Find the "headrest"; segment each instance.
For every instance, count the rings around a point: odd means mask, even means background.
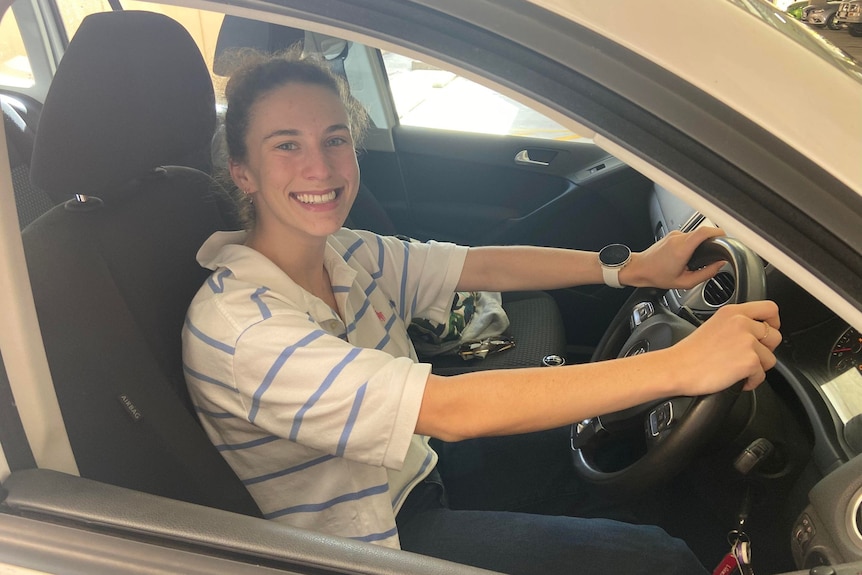
[[[198,48],[186,30],[174,20],[156,13],[124,11],[91,14],[84,19],[62,59],[47,95],[37,131],[31,168],[31,180],[60,204],[76,194],[94,195],[106,200],[130,187],[123,184],[145,176],[161,165],[188,164],[187,159],[208,151],[216,122],[215,98],[209,73]]]

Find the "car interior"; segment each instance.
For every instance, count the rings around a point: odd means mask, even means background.
[[[313,564],[315,554],[335,553],[332,542],[260,519],[260,510],[199,426],[185,386],[179,336],[188,304],[209,273],[194,261],[198,248],[213,231],[240,227],[219,169],[219,108],[208,68],[187,30],[168,17],[149,12],[113,11],[88,15],[68,46],[43,104],[8,90],[0,96],[19,220],[42,337],[65,426],[82,479],[36,467],[6,384],[0,386],[3,446],[23,446],[6,454],[13,472],[4,485],[3,512],[21,517],[52,518],[58,525],[86,525],[97,534],[140,534],[172,549],[202,549],[220,559],[286,569]],[[856,495],[858,466],[843,465],[862,448],[859,412],[852,405],[834,413],[848,395],[839,380],[858,380],[859,333],[767,263],[757,258],[729,266],[702,289],[650,293],[652,303],[701,321],[745,290],[742,283],[756,267],[769,296],[783,305],[784,359],[755,394],[725,396],[700,444],[670,453],[655,465],[668,473],[657,486],[627,475],[625,503],[639,518],[681,535],[707,564],[726,552],[726,533],[742,522],[755,541],[761,571],[773,574],[860,558],[837,552],[845,546],[814,541],[807,526],[847,522],[846,517],[817,517]],[[475,245],[527,243],[594,250],[618,240],[639,251],[672,230],[690,231],[702,225],[716,226],[667,191],[592,144],[434,132],[402,125],[391,131],[393,148],[370,145],[360,153],[363,184],[347,225],[423,240],[440,239]],[[569,290],[502,294],[516,348],[467,363],[455,355],[430,359],[435,373],[446,375],[477,369],[539,366],[552,354],[574,363],[616,356],[626,339],[632,308],[648,299],[644,292],[589,286]],[[277,51],[300,41],[350,81],[352,43],[280,25],[226,17],[215,54],[242,46]],[[648,451],[639,419],[597,449],[574,443],[577,426],[562,431],[559,448],[572,455],[572,473],[593,474],[596,499],[612,498],[608,478]],[[355,563],[369,562],[368,573],[398,573],[404,565],[395,553],[348,542],[338,548]],[[478,473],[480,489],[453,493],[453,505],[477,504],[481,491],[515,454],[502,453]],[[769,447],[753,471],[733,464],[757,445]],[[410,572],[446,573],[446,563],[416,557]],[[444,479],[468,484],[477,479],[461,469],[443,469]],[[522,153],[545,169],[508,162]],[[95,537],[88,544],[104,551],[117,543]],[[822,476],[840,469],[842,474],[823,487]],[[285,549],[285,533],[299,545]]]

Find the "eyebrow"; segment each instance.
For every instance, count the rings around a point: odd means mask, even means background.
[[[264,141],[268,140],[272,138],[287,136],[298,136],[302,134],[301,130],[293,129],[280,129],[272,132],[263,138]],[[345,124],[335,124],[328,127],[323,133],[329,134],[341,131],[350,131],[349,127]]]

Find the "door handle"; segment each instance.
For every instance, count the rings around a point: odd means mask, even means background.
[[[529,150],[525,149],[518,152],[515,156],[514,160],[516,164],[530,166],[549,166],[550,161],[538,160],[531,159]]]

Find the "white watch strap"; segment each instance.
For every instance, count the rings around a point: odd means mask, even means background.
[[[612,267],[602,266],[603,279],[606,285],[616,288],[623,288],[624,286],[620,283],[619,278],[619,273],[623,266],[616,267]]]

